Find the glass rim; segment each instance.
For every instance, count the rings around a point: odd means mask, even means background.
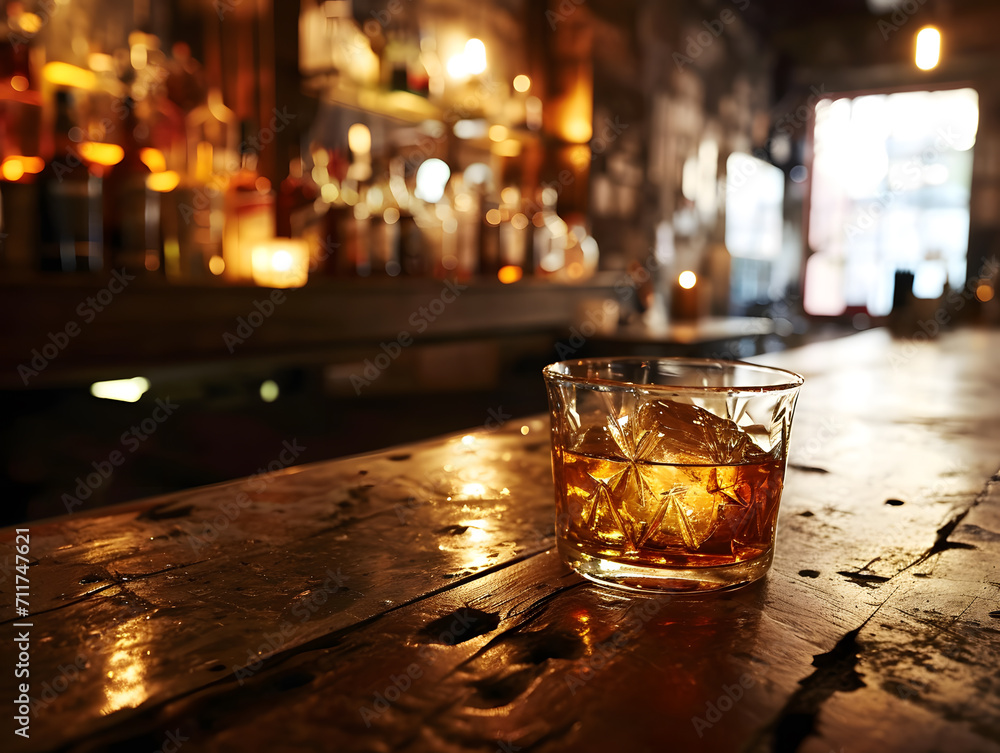
[[[554,362],[542,368],[543,377],[548,380],[585,385],[601,386],[615,388],[639,388],[668,393],[767,393],[793,390],[801,387],[805,380],[803,376],[786,369],[736,360],[705,358],[673,357],[624,356],[620,357],[595,357]],[[669,385],[628,381],[575,375],[555,370],[560,366],[610,365],[615,363],[634,364],[651,364],[660,362],[692,367],[701,366],[739,367],[773,375],[784,375],[788,378],[785,382],[763,385]]]

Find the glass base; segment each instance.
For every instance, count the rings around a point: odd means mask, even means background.
[[[679,593],[695,593],[734,589],[748,584],[764,576],[770,567],[773,555],[773,546],[754,559],[722,566],[682,568],[642,566],[633,565],[586,554],[559,540],[558,547],[562,560],[580,575],[603,586],[640,592]]]

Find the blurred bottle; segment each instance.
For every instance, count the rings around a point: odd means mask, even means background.
[[[121,103],[124,109],[120,129],[120,145],[124,151],[122,159],[108,169],[103,178],[103,213],[106,250],[113,268],[125,267],[131,272],[163,272],[163,260],[159,231],[159,197],[146,186],[152,170],[144,163],[140,150],[144,148],[135,136],[140,124],[136,114],[136,102],[127,96]]]
[[[425,244],[423,234],[414,217],[413,208],[416,203],[413,193],[414,174],[407,175],[409,162],[401,156],[396,155],[389,163],[389,189],[399,213],[398,226],[400,275],[418,277],[426,274]]]
[[[501,266],[500,249],[500,227],[502,220],[502,214],[497,201],[484,196],[481,206],[480,217],[479,250],[479,261],[478,266],[480,274],[487,278],[496,276]]]
[[[32,20],[25,18],[23,8],[17,3],[8,3],[6,16],[0,19],[0,268],[26,271],[37,266],[38,224],[38,182],[36,176],[45,166],[40,156],[41,98],[30,69],[29,60]]]
[[[299,71],[306,76],[314,75],[325,71],[329,66],[328,50],[326,34],[326,16],[322,8],[323,3],[315,0],[301,0],[299,19]]]
[[[243,121],[241,128],[241,157],[239,170],[230,178],[224,201],[225,229],[223,239],[223,255],[226,277],[235,281],[249,281],[253,279],[252,258],[253,247],[259,242],[273,237],[275,225],[275,203],[269,180],[257,172],[257,154],[251,145],[255,130],[249,121]]]
[[[204,79],[204,74],[201,64],[192,57],[189,45],[183,42],[177,42],[171,48],[171,56],[167,63],[166,96],[183,113],[189,113],[205,100],[207,94]]]
[[[498,256],[498,267],[512,267],[523,270],[532,266],[529,256],[529,221],[521,209],[521,199],[520,192],[515,186],[508,186],[501,192]]]
[[[365,201],[370,217],[369,239],[371,251],[371,264],[372,274],[376,276],[397,276],[401,273],[400,252],[400,213],[398,204],[389,185],[389,170],[383,161],[375,160],[373,167],[373,180],[366,193]]]
[[[52,149],[45,167],[39,175],[39,270],[46,272],[85,272],[102,270],[104,263],[104,246],[102,212],[102,184],[100,178],[92,174],[79,152],[79,145],[84,139],[84,132],[76,123],[73,99],[68,91],[58,90],[55,99],[55,119],[50,141]]]
[[[235,114],[224,104],[220,90],[214,88],[209,90],[203,102],[186,116],[187,170],[176,196],[177,204],[179,253],[185,268],[191,270],[192,274],[223,274],[225,265],[222,248],[225,225],[224,196],[230,177],[241,166],[236,151],[239,130]]]
[[[324,241],[322,235],[323,225],[322,221],[326,208],[324,203],[322,210],[317,209],[317,203],[322,204],[319,187],[303,169],[303,160],[296,145],[289,163],[289,173],[279,187],[276,205],[276,224],[275,229],[277,237],[300,238],[306,241],[309,249],[310,267],[315,269],[323,262]]]

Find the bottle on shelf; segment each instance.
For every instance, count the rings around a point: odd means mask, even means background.
[[[324,253],[324,240],[322,236],[323,214],[325,207],[320,197],[320,188],[303,169],[303,160],[296,145],[289,163],[289,174],[280,184],[276,201],[276,218],[275,233],[276,237],[299,238],[305,240],[309,249],[310,268],[315,269],[322,264]],[[316,205],[322,205],[322,210]]]
[[[366,192],[365,201],[370,217],[369,236],[372,274],[376,276],[398,276],[401,270],[400,255],[400,213],[398,204],[389,185],[389,170],[380,160],[376,160],[373,169],[373,180]]]
[[[85,137],[83,130],[77,125],[73,98],[68,90],[59,89],[55,97],[55,115],[47,163],[39,175],[39,270],[45,272],[96,272],[104,268],[104,246],[102,212],[102,179],[91,173],[78,148]]]
[[[529,221],[521,209],[521,193],[515,186],[506,186],[501,193],[498,256],[499,268],[508,267],[523,271],[530,266],[528,257]]]
[[[37,247],[38,187],[37,175],[44,167],[44,161],[40,156],[39,133],[41,129],[41,98],[29,65],[29,36],[11,12],[11,2],[6,18],[0,18],[0,267],[7,270],[27,271],[36,266]]]
[[[236,149],[238,141],[238,124],[235,114],[224,104],[220,89],[210,88],[202,103],[186,115],[187,169],[180,187],[175,193],[177,204],[179,253],[183,267],[195,275],[222,275],[225,270],[222,245],[225,226],[224,197],[230,176],[240,167]]]
[[[257,155],[250,144],[253,127],[249,121],[244,121],[241,126],[240,167],[230,178],[225,194],[224,205],[225,227],[223,237],[223,257],[225,264],[225,277],[235,281],[247,282],[253,280],[253,248],[257,243],[273,237],[275,222],[275,203],[269,180],[257,172]]]
[[[123,152],[120,162],[108,167],[103,176],[103,215],[106,250],[112,268],[124,267],[131,272],[163,272],[163,260],[159,222],[159,197],[146,186],[151,170],[144,161],[141,152],[144,147],[135,136],[140,124],[136,114],[136,102],[127,95],[121,102],[123,108],[121,125],[114,130],[120,131],[119,142]]]

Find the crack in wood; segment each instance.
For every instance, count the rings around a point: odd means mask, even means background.
[[[121,574],[116,571],[114,576],[108,575],[112,582],[95,589],[88,591],[80,597],[50,608],[31,613],[29,617],[55,612],[83,602],[100,593],[111,588],[122,586],[131,581],[144,579],[175,570],[194,566],[209,561],[207,560],[200,560],[194,562],[171,566],[147,573],[129,574]],[[5,621],[0,621],[0,625],[24,619],[24,617],[15,617]]]
[[[882,584],[910,569],[925,562],[933,556],[954,549],[976,549],[976,545],[959,542],[953,542],[948,539],[971,511],[988,497],[991,485],[1000,481],[1000,471],[990,477],[983,488],[966,508],[956,513],[943,525],[937,529],[935,539],[932,545],[916,559],[889,576],[863,573],[881,557],[877,557],[856,571],[838,571],[838,574],[859,585],[871,588]]]
[[[148,705],[133,709],[123,709],[116,712],[117,722],[97,729],[75,740],[72,745],[73,749],[88,749],[88,744],[113,739],[120,745],[132,742],[147,734],[150,727],[160,726],[165,718],[173,718],[171,708],[180,708],[176,705],[202,694],[218,693],[220,698],[234,691],[238,681],[241,687],[245,681],[238,679],[238,672],[230,671],[225,674],[220,673],[213,679]],[[487,575],[548,552],[548,548],[524,554],[476,573],[469,577],[449,584],[387,608],[365,619],[292,647],[260,658],[260,665],[251,673],[258,684],[277,683],[280,690],[283,673],[274,671],[290,660],[311,652],[335,648],[349,634],[363,629],[392,613],[474,581]],[[537,612],[501,633],[499,637],[528,623],[541,612]],[[583,583],[578,583],[559,590],[564,591]],[[231,698],[220,702],[224,704],[233,702]],[[449,701],[442,710],[454,703]],[[544,596],[539,602],[548,600]]]
[[[971,511],[988,497],[991,485],[1000,481],[1000,471],[989,478],[983,488],[966,508],[956,514],[936,531],[935,542],[921,556],[895,573],[892,577],[926,561],[933,556],[952,549],[976,549],[975,545],[958,542],[952,542],[948,540],[950,536]]]
[[[816,723],[823,705],[837,692],[850,693],[867,686],[857,668],[860,656],[864,649],[857,641],[859,634],[896,592],[897,588],[856,628],[843,635],[829,652],[814,655],[812,665],[817,668],[809,675],[799,681],[799,687],[789,698],[772,722],[764,728],[746,749],[746,753],[795,753],[806,739],[816,733]]]

